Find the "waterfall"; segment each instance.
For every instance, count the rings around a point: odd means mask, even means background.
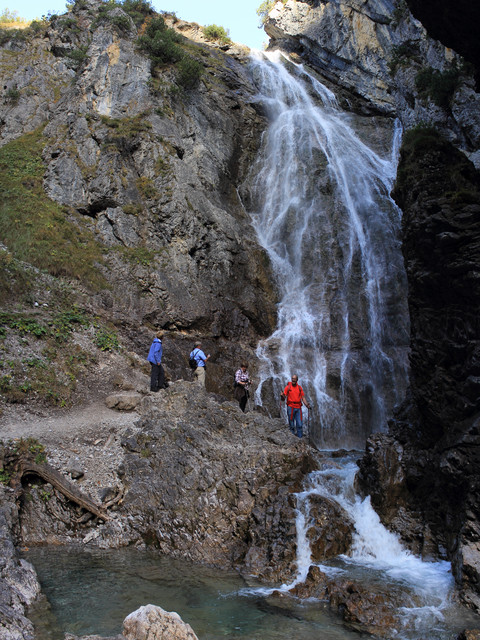
[[[400,213],[389,195],[395,177],[400,129],[390,126],[390,151],[383,156],[364,143],[354,127],[361,119],[341,111],[333,93],[302,67],[289,62],[278,53],[266,55],[258,53],[251,63],[258,93],[255,99],[265,110],[270,122],[249,179],[240,192],[261,244],[268,253],[276,279],[279,297],[277,330],[257,347],[260,381],[255,395],[257,404],[278,406],[279,393],[294,372],[314,407],[309,422],[311,440],[319,449],[363,445],[367,435],[383,428],[392,408],[403,396],[407,380],[408,315],[406,303],[406,281],[399,241]],[[373,127],[369,135],[373,140],[379,132]]]

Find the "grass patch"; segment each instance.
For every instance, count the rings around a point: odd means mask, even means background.
[[[0,151],[0,239],[17,259],[27,262],[54,275],[78,279],[88,286],[98,289],[106,284],[98,269],[98,263],[102,262],[102,255],[90,232],[81,228],[80,219],[76,225],[69,219],[64,209],[46,196],[42,183],[44,171],[42,156],[44,142],[41,129],[35,132],[26,134],[3,146]]]

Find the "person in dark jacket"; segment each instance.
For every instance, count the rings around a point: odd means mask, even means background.
[[[166,387],[165,382],[165,375],[163,367],[161,363],[162,359],[163,351],[162,338],[163,340],[163,332],[157,332],[156,336],[153,341],[147,358],[151,365],[151,376],[150,389],[152,392],[156,392]]]

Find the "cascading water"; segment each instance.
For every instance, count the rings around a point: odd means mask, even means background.
[[[280,298],[277,331],[259,346],[260,382],[256,392],[256,402],[262,405],[268,397],[270,405],[276,405],[281,390],[293,373],[297,373],[308,397],[314,404],[309,437],[318,448],[328,448],[363,445],[367,435],[382,428],[394,404],[403,397],[407,376],[408,314],[406,304],[406,282],[399,240],[400,214],[389,196],[395,174],[399,130],[393,132],[393,151],[384,159],[365,144],[353,130],[353,118],[338,109],[334,94],[300,66],[287,62],[277,53],[269,57],[259,54],[253,61],[253,74],[259,90],[257,101],[263,104],[270,122],[250,178],[241,193],[261,243],[268,253],[276,276]]]
[[[385,529],[370,503],[370,497],[362,499],[354,491],[354,479],[358,467],[350,457],[342,460],[331,461],[324,459],[320,470],[312,472],[306,479],[303,490],[296,495],[296,511],[297,545],[296,574],[293,580],[278,587],[245,589],[240,592],[243,596],[259,595],[267,597],[277,592],[286,593],[305,581],[312,566],[316,566],[328,576],[327,581],[347,576],[355,582],[368,587],[370,592],[379,595],[396,605],[397,624],[391,630],[385,629],[386,637],[393,637],[404,640],[415,640],[426,637],[438,640],[444,640],[452,637],[452,629],[461,629],[466,623],[465,612],[452,600],[453,580],[449,563],[444,561],[434,562],[425,562],[404,549],[397,536]],[[313,562],[309,538],[309,530],[316,525],[309,500],[320,497],[338,504],[352,521],[354,525],[353,541],[348,556],[343,556],[321,563]]]
[[[362,446],[370,433],[383,429],[394,405],[403,398],[407,382],[407,353],[409,337],[406,278],[400,244],[400,213],[389,195],[395,178],[400,134],[398,126],[379,125],[384,139],[387,132],[390,151],[378,152],[379,137],[372,130],[371,118],[361,118],[340,111],[333,93],[302,67],[286,60],[281,54],[258,54],[252,62],[254,79],[258,87],[257,101],[263,105],[270,121],[257,159],[241,195],[263,247],[268,253],[279,288],[278,329],[258,347],[260,382],[256,392],[256,403],[274,406],[286,381],[296,372],[316,410],[310,429],[310,440],[320,449]],[[332,577],[338,571],[385,590],[397,594],[398,625],[391,634],[400,638],[448,637],[449,631],[444,623],[444,611],[452,611],[450,596],[453,583],[449,562],[426,563],[405,550],[396,536],[385,529],[367,499],[361,500],[352,488],[357,466],[352,460],[330,462],[308,476],[303,490],[297,494],[297,572],[293,582],[271,589],[254,589],[254,593],[268,596],[275,591],[287,592],[305,580],[313,563],[308,531],[314,523],[309,509],[312,495],[336,502],[354,523],[354,533],[350,553],[318,567]],[[368,144],[362,139],[362,130],[369,120],[371,139]]]

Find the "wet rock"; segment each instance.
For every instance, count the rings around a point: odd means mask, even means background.
[[[349,626],[377,635],[390,631],[397,627],[399,623],[397,609],[397,605],[384,595],[374,592],[350,580],[340,578],[334,581],[330,581],[327,588],[327,594],[331,607],[338,612]]]
[[[326,600],[327,592],[328,579],[327,575],[315,566],[311,566],[304,582],[297,585],[289,591],[290,594],[302,599],[313,598],[320,600]]]
[[[327,498],[319,496],[311,496],[309,500],[310,502],[310,515],[314,523],[307,531],[307,536],[310,542],[313,561],[317,562],[328,559],[347,552],[351,545],[354,528],[354,524],[350,517],[338,504]]]
[[[416,77],[428,67],[440,75],[454,72],[455,64],[463,64],[446,40],[439,43],[434,27],[431,38],[422,24],[412,16],[407,4],[422,16],[428,16],[429,27],[437,22],[447,23],[451,32],[451,22],[464,24],[469,21],[462,15],[479,14],[467,1],[464,11],[451,4],[449,10],[455,18],[451,21],[440,11],[428,9],[419,0],[411,0],[394,11],[388,0],[374,0],[360,5],[356,0],[317,2],[313,3],[308,0],[290,0],[284,4],[276,3],[265,24],[265,30],[270,37],[269,50],[279,49],[299,56],[325,79],[334,83],[336,91],[346,89],[350,95],[341,96],[347,108],[365,113],[380,112],[398,116],[406,129],[421,123],[431,123],[471,158],[479,146],[480,132],[480,97],[471,73],[458,78],[457,86],[443,107],[421,94],[416,84]],[[461,43],[462,52],[470,47],[478,49],[475,37],[471,31],[469,44],[457,35],[456,41]]]
[[[183,621],[177,613],[173,612],[168,612],[157,606],[151,605],[147,605],[140,608],[125,618],[123,625],[123,636],[128,640],[148,640],[152,638],[156,640],[198,640],[197,636],[189,625]]]
[[[475,609],[480,610],[479,574],[480,562],[480,525],[477,506],[480,500],[480,484],[478,476],[480,433],[480,397],[475,389],[479,367],[480,342],[477,328],[480,306],[480,280],[477,273],[480,260],[480,175],[463,155],[434,131],[412,132],[405,137],[394,196],[404,212],[404,252],[409,283],[409,303],[411,315],[410,391],[390,424],[390,436],[372,436],[368,443],[364,460],[360,465],[359,483],[386,524],[397,530],[412,549],[422,553],[450,559],[454,576],[461,590],[461,599]]]

